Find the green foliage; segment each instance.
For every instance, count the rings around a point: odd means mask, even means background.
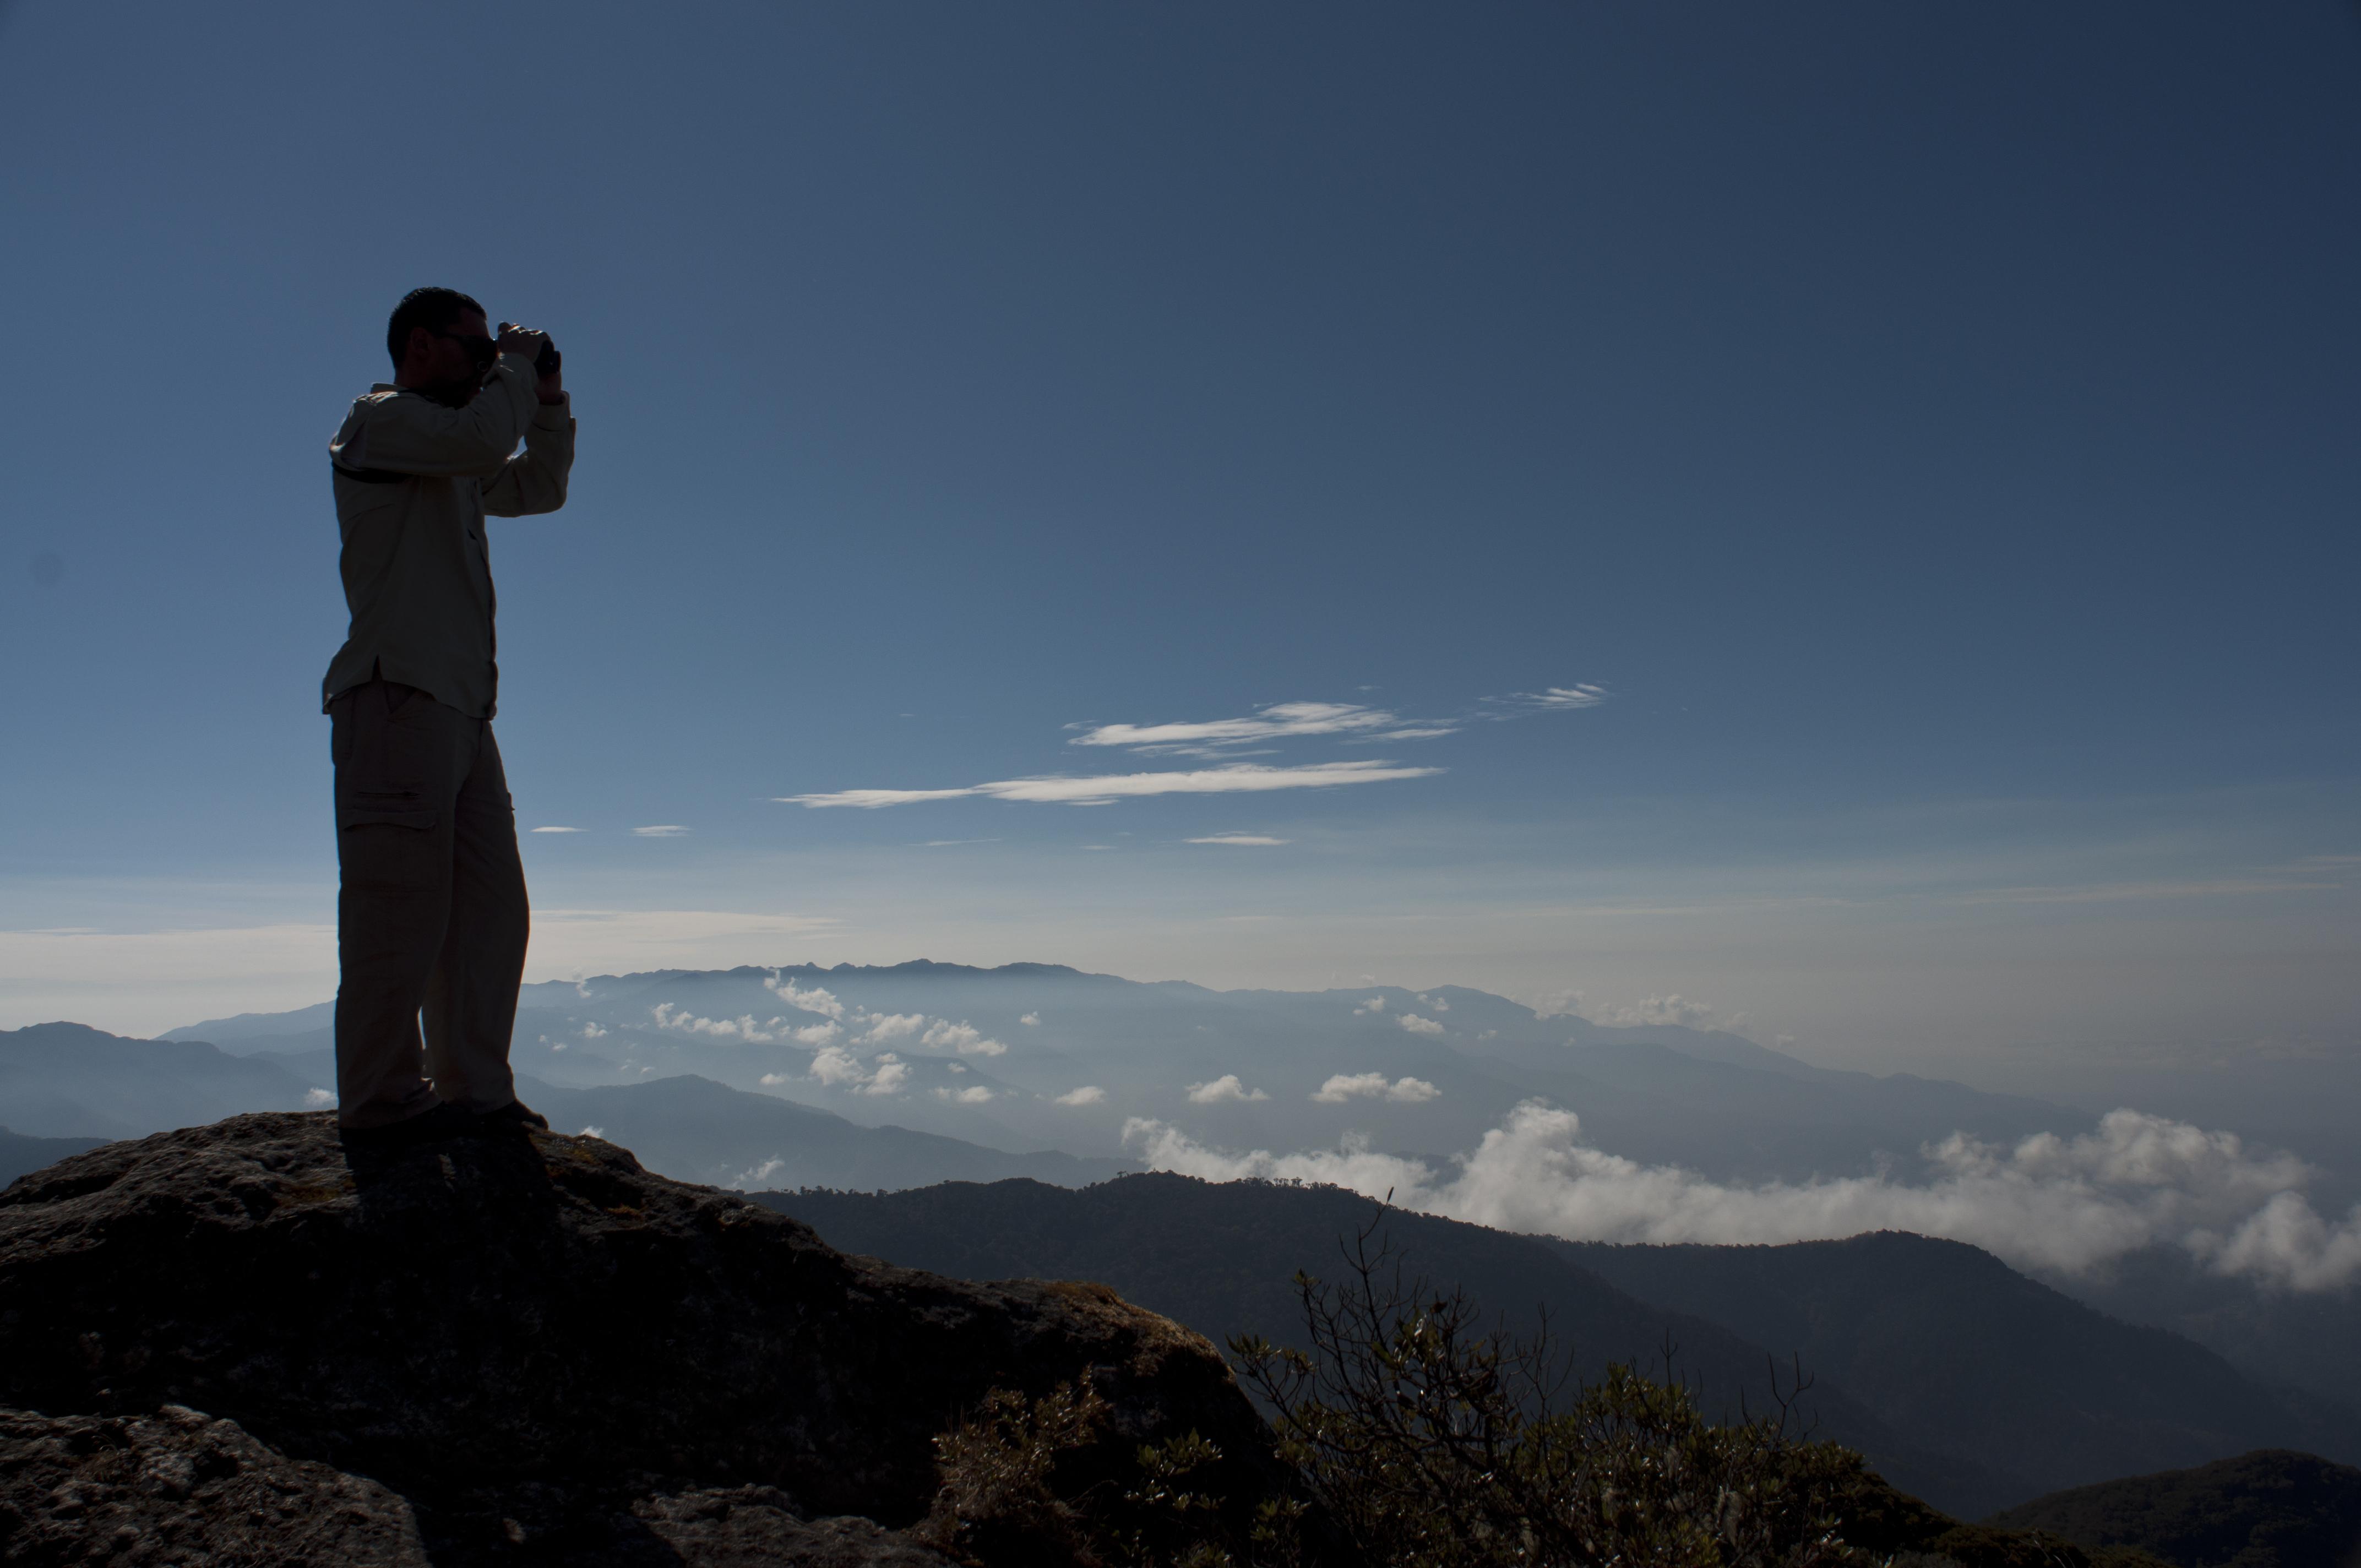
[[[1595,1383],[1576,1381],[1543,1328],[1528,1341],[1484,1331],[1466,1298],[1406,1280],[1387,1248],[1370,1249],[1374,1224],[1349,1247],[1343,1285],[1296,1276],[1309,1349],[1239,1336],[1230,1343],[1245,1378],[1268,1409],[1294,1494],[1264,1499],[1247,1529],[1206,1482],[1221,1453],[1196,1433],[1108,1459],[1107,1408],[1090,1388],[1062,1386],[1037,1401],[1004,1390],[938,1443],[944,1484],[921,1535],[964,1562],[988,1568],[1276,1568],[1348,1563],[1362,1568],[2164,1568],[2136,1552],[2091,1552],[2052,1535],[1965,1525],[1889,1486],[1852,1452],[1792,1430],[1793,1376],[1771,1410],[1718,1423],[1705,1418],[1686,1386],[1618,1365]]]
[[[1237,1568],[1218,1498],[1197,1483],[1222,1458],[1218,1447],[1193,1431],[1162,1444],[1137,1446],[1117,1476],[1089,1479],[1086,1473],[1104,1469],[1107,1405],[1090,1387],[1063,1383],[1036,1402],[1008,1390],[994,1390],[976,1415],[936,1440],[941,1484],[934,1507],[915,1534],[966,1563],[1030,1568]],[[1279,1565],[1297,1561],[1285,1540],[1294,1509],[1282,1498],[1263,1505],[1252,1539],[1259,1550],[1251,1561]]]
[[[1092,1564],[1101,1560],[1089,1550],[1089,1525],[1072,1503],[1058,1496],[1052,1481],[1061,1458],[1093,1441],[1104,1418],[1105,1405],[1094,1390],[1062,1385],[1029,1406],[1020,1394],[1001,1388],[990,1392],[978,1414],[935,1440],[942,1484],[920,1534],[948,1552],[976,1562],[1018,1561],[1028,1552],[1038,1562]]]
[[[1364,1231],[1350,1257],[1352,1277],[1340,1288],[1297,1277],[1311,1348],[1285,1350],[1249,1337],[1232,1343],[1246,1376],[1273,1412],[1283,1454],[1296,1467],[1315,1507],[1349,1542],[1355,1561],[1409,1568],[1461,1568],[1617,1563],[1639,1568],[1805,1568],[1853,1557],[1841,1534],[1841,1503],[1863,1480],[1857,1455],[1789,1435],[1785,1410],[1719,1426],[1705,1420],[1687,1389],[1616,1365],[1596,1385],[1571,1384],[1543,1332],[1522,1344],[1482,1332],[1464,1296],[1432,1294],[1391,1273]]]

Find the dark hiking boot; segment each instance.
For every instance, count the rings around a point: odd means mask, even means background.
[[[447,1102],[438,1102],[426,1111],[393,1124],[362,1128],[339,1128],[339,1139],[346,1146],[376,1149],[401,1147],[465,1135],[474,1127],[477,1119],[464,1109]]]
[[[534,1112],[519,1101],[513,1101],[502,1107],[473,1116],[473,1122],[478,1131],[489,1134],[548,1129],[549,1124],[545,1116]]]

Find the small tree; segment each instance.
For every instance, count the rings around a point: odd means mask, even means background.
[[[1232,1342],[1246,1378],[1272,1410],[1283,1453],[1300,1472],[1312,1501],[1367,1563],[1412,1568],[1620,1563],[1641,1568],[1795,1568],[1850,1558],[1838,1528],[1843,1501],[1864,1479],[1857,1455],[1790,1433],[1795,1383],[1771,1413],[1718,1426],[1703,1419],[1688,1388],[1617,1365],[1598,1385],[1576,1384],[1551,1342],[1547,1321],[1530,1342],[1484,1332],[1463,1293],[1439,1294],[1405,1277],[1389,1245],[1372,1248],[1375,1221],[1346,1245],[1347,1278],[1334,1288],[1298,1274],[1310,1348],[1279,1348],[1256,1336]]]
[[[1960,1524],[1868,1472],[1859,1455],[1795,1429],[1800,1369],[1782,1391],[1774,1363],[1772,1410],[1718,1424],[1705,1420],[1665,1351],[1662,1380],[1618,1365],[1595,1385],[1576,1381],[1543,1323],[1529,1341],[1483,1330],[1463,1293],[1430,1291],[1377,1236],[1382,1214],[1345,1246],[1345,1279],[1336,1287],[1297,1275],[1309,1349],[1279,1348],[1256,1336],[1231,1341],[1246,1382],[1262,1397],[1296,1482],[1293,1495],[1263,1498],[1250,1521],[1224,1522],[1223,1500],[1209,1488],[1219,1451],[1194,1433],[1105,1461],[1106,1407],[1086,1384],[1061,1386],[1038,1400],[995,1390],[972,1419],[937,1440],[944,1481],[933,1511],[916,1532],[965,1563],[1000,1568],[2169,1568],[2129,1548],[2088,1552],[2050,1536]]]

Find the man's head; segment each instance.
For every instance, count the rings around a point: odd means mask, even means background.
[[[449,289],[431,287],[411,291],[397,305],[388,323],[388,349],[394,365],[396,384],[463,403],[479,389],[497,356],[484,308],[468,295]]]

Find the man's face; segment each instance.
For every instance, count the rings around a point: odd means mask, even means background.
[[[471,312],[462,313],[430,335],[429,384],[445,400],[464,403],[478,391],[490,373],[493,358],[484,351],[493,343],[487,320],[482,313]]]

